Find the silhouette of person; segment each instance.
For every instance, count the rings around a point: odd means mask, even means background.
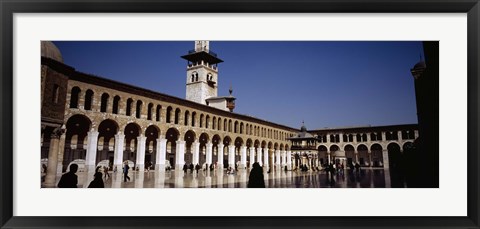
[[[196,164],[195,169],[197,173],[197,175],[200,168],[200,166],[197,162],[197,166]]]
[[[104,188],[104,183],[102,177],[103,176],[101,172],[96,172],[94,176],[94,180],[90,182],[89,186],[87,187],[90,188]]]
[[[190,168],[191,173],[193,173],[194,167],[195,166],[191,163],[189,166],[189,170]]]
[[[78,178],[76,174],[74,173],[76,173],[78,169],[78,165],[76,164],[71,164],[69,168],[69,172],[63,174],[58,184],[58,187],[61,188],[77,188]]]
[[[105,178],[107,178],[107,175],[110,179],[110,176],[108,172],[108,167],[104,166],[104,170]]]
[[[262,167],[260,166],[258,162],[254,162],[252,166],[252,170],[250,172],[249,179],[247,187],[250,188],[265,188],[265,185],[263,171]]]
[[[188,167],[188,165],[186,164],[184,164],[183,169],[184,173],[187,173]]]
[[[130,178],[128,175],[128,171],[130,167],[129,168],[128,162],[124,162],[123,172],[124,174],[124,182],[127,182],[127,178],[129,182]]]
[[[213,171],[214,169],[214,165],[212,164],[210,164],[210,171]]]

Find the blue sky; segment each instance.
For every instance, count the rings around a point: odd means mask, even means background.
[[[421,42],[415,41],[387,42],[347,42],[303,41],[210,41],[210,50],[214,51],[224,62],[219,64],[218,96],[228,95],[229,85],[233,86],[233,95],[237,98],[234,112],[251,116],[296,128],[300,127],[303,119],[308,129],[330,128],[350,126],[412,124],[417,122],[413,77],[409,70],[418,62],[423,51]],[[65,64],[73,66],[76,70],[178,97],[185,98],[186,60],[179,58],[194,47],[194,41],[140,41],[136,42],[128,41],[55,41],[63,56]]]

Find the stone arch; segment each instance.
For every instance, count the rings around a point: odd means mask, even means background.
[[[203,122],[204,124],[204,114],[202,114],[204,113],[200,114],[199,127],[202,128],[204,127]]]
[[[194,131],[190,130],[189,130],[185,133],[184,137],[185,145],[185,154],[184,159],[186,164],[194,163],[193,162],[193,152],[194,154],[193,144],[196,140],[196,135]]]
[[[329,163],[328,158],[328,150],[326,146],[324,145],[320,145],[318,148],[318,159],[319,157],[320,164],[325,165]]]
[[[133,100],[134,99],[130,98],[128,100],[127,98],[126,109],[126,116],[131,116],[132,114],[132,110]]]
[[[208,128],[206,129],[210,128],[210,116],[208,115],[206,115],[205,122],[205,128]]]
[[[267,147],[267,143],[264,139],[261,143],[261,148],[266,148]]]
[[[220,131],[222,130],[221,126],[222,128],[222,121],[220,117],[219,116],[217,122],[218,122],[217,126],[217,130]]]
[[[282,152],[284,150],[284,146],[282,142],[279,147],[281,148],[279,148]]]
[[[157,122],[161,121],[161,111],[162,107],[161,105],[157,105],[156,108],[156,120]]]
[[[241,147],[244,146],[244,141],[241,137],[237,137],[235,140],[234,144],[235,146],[235,162],[236,162],[240,161],[241,157]]]
[[[278,143],[274,143],[274,147],[273,145],[274,150],[278,150],[279,148],[279,147]]]
[[[228,124],[228,132],[232,132],[232,121],[233,120],[229,119]]]
[[[194,127],[195,127],[196,123],[195,124],[196,118],[196,114],[198,114],[194,111],[193,113],[192,111],[191,126]]]
[[[106,161],[110,168],[113,166],[114,151],[115,141],[115,136],[119,129],[118,125],[116,121],[109,119],[101,121],[98,127],[98,131],[99,133],[97,141],[97,148],[95,165],[102,161]]]
[[[125,128],[124,132],[125,136],[125,140],[124,145],[125,143],[125,148],[123,156],[123,160],[137,161],[136,160],[136,154],[137,146],[138,142],[137,137],[139,137],[141,133],[141,127],[136,123],[133,122],[126,125]]]
[[[218,145],[222,142],[221,137],[217,134],[215,134],[212,138],[213,149],[212,150],[212,161],[213,163],[218,162],[218,154],[219,150]]]
[[[143,102],[140,100],[139,99],[136,103],[136,118],[140,119],[142,114],[142,110]]]
[[[370,147],[371,155],[372,166],[377,167],[382,167],[383,165],[383,149],[381,145],[377,143],[375,143]]]
[[[166,132],[165,138],[167,139],[166,153],[166,157],[172,167],[175,167],[176,163],[176,141],[179,140],[180,134],[180,133],[177,129],[172,127],[173,128],[169,128]]]
[[[355,148],[350,144],[346,144],[344,148],[345,154],[347,161],[347,165],[349,165],[355,163],[356,163],[355,150]],[[353,139],[353,134],[352,137]]]
[[[120,96],[116,95],[117,96],[114,96],[112,107],[112,113],[114,114],[118,114],[119,112],[119,107],[121,99]]]
[[[179,124],[180,120],[180,116],[181,110],[178,108],[176,108],[175,113],[175,117],[174,124]]]
[[[403,151],[406,152],[404,151],[409,150],[413,148],[414,148],[414,143],[409,141],[407,142],[405,142],[402,147]]]
[[[85,94],[84,105],[84,109],[87,110],[92,110],[92,106],[94,93],[93,90],[89,89],[88,89]]]
[[[199,137],[200,148],[199,157],[199,164],[201,165],[205,163],[206,161],[206,154],[207,148],[206,150],[207,144],[210,140],[210,136],[206,133],[204,131]]]
[[[146,128],[145,133],[146,141],[146,145],[145,150],[146,148],[145,159],[145,165],[148,166],[156,164],[157,147],[157,140],[159,137],[161,133],[160,129],[155,125],[151,125]]]
[[[153,114],[153,103],[148,103],[147,110],[147,120],[152,120]]]
[[[189,123],[190,113],[187,109],[184,114],[184,125],[187,126],[188,126]]]
[[[166,123],[171,123],[171,119],[172,113],[173,108],[170,106],[168,106],[166,112]]]
[[[217,127],[217,120],[215,116],[213,116],[212,121],[212,127],[211,127],[214,131]]]
[[[234,124],[234,133],[238,133],[238,123],[239,125],[238,121],[235,121]]]
[[[88,133],[92,125],[92,121],[87,117],[83,115],[78,114],[72,116],[67,120],[66,125],[66,131],[65,142],[63,164],[62,171],[65,171],[69,163],[77,159],[81,159],[84,160],[86,156],[86,152],[87,140]],[[46,134],[44,136],[44,142],[50,142],[50,135]]]
[[[261,145],[260,146],[260,142],[257,138],[254,142],[254,146],[255,148],[259,148]]]
[[[357,151],[358,153],[359,163],[362,167],[363,166],[369,165],[369,161],[368,148],[366,145],[362,144],[361,144],[357,146]]]
[[[108,103],[109,99],[109,94],[105,92],[101,95],[100,112],[107,112]]]
[[[71,89],[70,98],[70,108],[78,108],[79,101],[79,97],[81,92],[81,89],[77,86],[76,86]]]
[[[240,122],[240,134],[244,134],[244,123],[242,122]]]
[[[401,152],[400,146],[397,143],[393,142],[389,144],[388,143],[387,149],[388,153],[389,169],[392,170],[399,171],[397,170],[401,169],[403,156]]]

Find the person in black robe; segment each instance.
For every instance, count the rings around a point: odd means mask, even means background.
[[[78,169],[78,165],[76,164],[71,164],[69,168],[69,172],[63,174],[58,184],[58,188],[77,188],[78,178],[76,174],[74,173],[76,173]]]
[[[101,172],[96,172],[94,176],[94,180],[89,184],[88,188],[104,188],[104,183],[102,177],[103,176]]]
[[[252,166],[252,170],[250,172],[248,184],[247,188],[265,188],[265,183],[264,179],[263,170],[261,166],[260,166],[258,162],[254,162]]]

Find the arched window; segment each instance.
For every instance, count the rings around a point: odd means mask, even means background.
[[[224,122],[224,126],[223,131],[227,131],[228,129],[227,125],[227,121],[225,118]]]
[[[152,115],[153,105],[154,104],[150,103],[148,104],[147,117],[148,120],[152,120]]]
[[[178,107],[175,111],[175,124],[179,124],[180,112],[181,112],[179,108]]]
[[[215,131],[216,127],[216,123],[217,125],[216,121],[216,117],[213,117],[212,120],[212,129],[214,129]]]
[[[242,123],[244,122],[240,123],[240,134],[243,134],[243,130],[244,124]]]
[[[92,105],[93,95],[94,95],[93,91],[89,89],[88,91],[87,89],[85,96],[84,109],[86,110],[90,110],[92,109]]]
[[[71,91],[70,104],[70,108],[78,108],[79,93],[81,92],[80,88],[78,87],[73,87]]]
[[[203,123],[204,115],[202,114],[201,113],[199,123],[199,127],[202,128],[203,127]]]
[[[168,106],[170,107],[167,107],[166,117],[166,121],[167,123],[171,123],[171,117],[172,107]]]
[[[142,105],[142,101],[140,100],[138,100],[136,106],[136,118],[141,118]]]
[[[129,98],[127,101],[126,114],[127,116],[131,116],[132,112],[131,111],[132,109],[133,99]]]
[[[209,115],[206,115],[205,128],[209,128],[210,119]]]
[[[107,110],[109,95],[107,93],[103,93],[101,97],[101,107],[100,112],[106,112]]]
[[[229,120],[228,127],[228,131],[231,132],[232,132],[232,120]]]
[[[197,112],[193,112],[192,115],[192,127],[195,127],[196,113]]]
[[[59,86],[58,84],[54,84],[53,87],[52,102],[56,104],[57,102],[58,104],[59,94]]]
[[[187,126],[188,126],[189,122],[189,116],[190,114],[188,110],[186,112],[185,110],[184,121],[184,125]]]
[[[220,132],[221,131],[221,127],[222,121],[221,123],[221,118],[218,118],[218,123],[217,128]]]
[[[114,97],[112,109],[112,113],[114,114],[118,114],[119,106],[120,97],[118,95]]]
[[[238,121],[235,121],[234,126],[234,133],[239,133],[237,132],[238,130]]]
[[[161,106],[159,105],[157,105],[156,110],[156,121],[160,121],[161,111]]]

